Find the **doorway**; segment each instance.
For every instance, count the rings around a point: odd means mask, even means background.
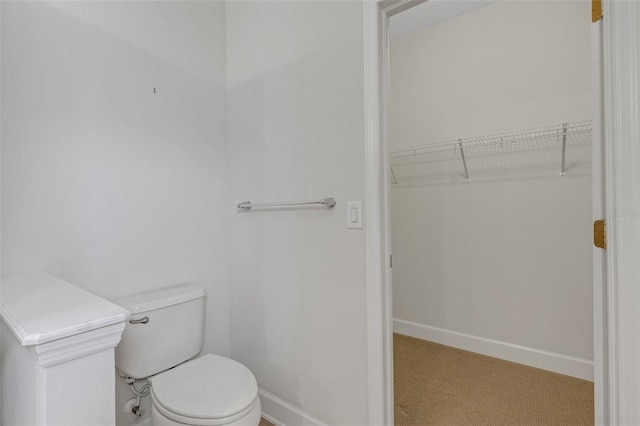
[[[640,265],[637,261],[637,249],[640,245],[640,223],[638,219],[640,182],[637,178],[637,165],[640,161],[640,151],[636,149],[640,126],[640,118],[637,113],[638,68],[640,47],[640,2],[593,1],[594,5],[602,4],[603,14],[592,28],[593,45],[602,45],[602,66],[595,67],[593,76],[601,76],[602,114],[594,114],[594,131],[606,144],[594,144],[594,149],[600,151],[603,191],[594,198],[594,212],[600,209],[599,219],[606,218],[607,249],[593,254],[603,262],[594,261],[594,374],[596,424],[640,424],[640,408],[636,383],[640,383],[640,336],[637,332],[640,323],[636,314],[640,309]],[[365,206],[367,273],[369,411],[370,424],[393,425],[393,364],[391,336],[392,313],[390,271],[391,267],[388,213],[388,168],[386,130],[386,117],[388,46],[388,21],[390,17],[422,2],[422,0],[383,0],[379,2],[364,2],[365,137],[366,154],[365,158],[367,202]]]
[[[565,40],[567,46],[544,39],[554,31],[547,14],[566,23],[557,25],[556,36],[576,34],[566,22],[574,15],[589,19],[588,5],[558,3],[565,11],[534,10],[539,4],[500,2],[474,2],[466,11],[460,6],[467,2],[457,2],[453,11],[443,2],[431,1],[391,18],[391,60],[388,129],[391,224],[394,258],[394,330],[407,335],[593,381],[593,354],[592,299],[594,295],[590,238],[591,198],[600,203],[601,184],[591,184],[591,143],[595,100],[592,82],[590,23],[581,25],[581,39]],[[405,35],[401,43],[394,41],[394,20],[424,7],[430,7],[430,29],[420,29],[424,36]],[[394,90],[412,99],[400,102]],[[545,32],[533,35],[542,21]],[[562,53],[547,61],[545,53]],[[543,51],[551,46],[558,48],[555,52]],[[562,71],[548,69],[557,64]]]

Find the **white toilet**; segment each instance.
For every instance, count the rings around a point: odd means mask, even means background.
[[[138,379],[147,379],[151,382],[152,421],[154,426],[175,425],[207,425],[258,426],[261,415],[261,406],[255,377],[247,367],[233,360],[213,354],[206,354],[196,359],[190,360],[200,352],[203,342],[206,292],[202,289],[189,284],[116,300],[115,303],[128,309],[131,314],[121,340],[115,351],[115,365],[122,376]]]

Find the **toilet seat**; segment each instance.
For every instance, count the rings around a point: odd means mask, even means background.
[[[245,410],[231,417],[214,419],[207,419],[190,417],[177,414],[168,410],[157,402],[152,392],[151,396],[154,409],[167,419],[174,421],[182,425],[207,426],[221,426],[230,424],[244,418],[245,416],[252,417],[252,412],[259,403],[259,398],[257,395],[251,405]],[[260,416],[259,408],[258,413],[254,415],[257,419],[255,424],[258,423]]]
[[[259,401],[257,383],[251,371],[243,365],[231,359],[212,354],[207,354],[199,358],[185,363],[150,378],[152,384],[151,393],[153,404],[160,413],[168,418],[178,422],[193,425],[222,425],[230,423],[247,415]]]

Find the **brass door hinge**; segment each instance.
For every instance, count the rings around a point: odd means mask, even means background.
[[[596,220],[594,223],[594,245],[599,248],[606,249],[606,224],[605,220]]]
[[[592,0],[592,22],[595,23],[602,19],[603,15],[602,6],[602,0]]]

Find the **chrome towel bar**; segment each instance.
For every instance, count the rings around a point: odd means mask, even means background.
[[[312,205],[319,204],[331,208],[335,206],[336,202],[333,197],[327,197],[329,198],[324,198],[318,201],[298,201],[282,202],[260,203],[252,203],[251,201],[247,201],[237,204],[237,208],[244,209],[250,209],[256,207],[276,207],[285,206],[308,205]]]

